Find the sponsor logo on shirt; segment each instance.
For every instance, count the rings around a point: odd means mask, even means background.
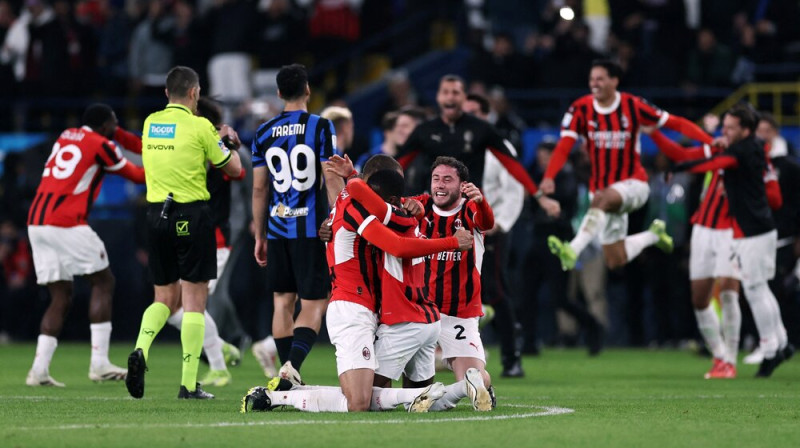
[[[287,218],[291,218],[308,215],[308,207],[291,208],[287,206],[282,203],[278,203],[271,211],[271,216],[276,217]]]
[[[153,138],[162,138],[175,139],[176,124],[165,124],[151,123],[148,132],[148,137]]]

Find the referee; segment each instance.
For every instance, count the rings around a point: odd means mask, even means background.
[[[241,164],[237,151],[230,151],[223,142],[220,135],[238,145],[238,137],[232,129],[224,125],[219,133],[207,119],[195,115],[200,94],[199,77],[190,67],[176,66],[167,74],[166,93],[169,103],[164,110],[151,114],[144,123],[142,143],[148,202],[147,221],[149,265],[155,284],[155,301],[144,312],[136,345],[128,360],[127,389],[133,398],[142,398],[144,394],[144,376],[149,348],[170,315],[182,305],[185,311],[181,328],[183,355],[182,379],[178,398],[193,399],[215,398],[198,387],[196,380],[205,327],[204,314],[208,293],[208,281],[216,278],[216,247],[213,218],[208,203],[210,195],[206,187],[207,161],[231,177],[239,177]]]

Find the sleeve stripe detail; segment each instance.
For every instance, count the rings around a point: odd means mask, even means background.
[[[111,166],[105,167],[105,171],[113,172],[117,171],[121,169],[126,165],[127,161],[124,157],[122,160],[121,160],[117,163]]]
[[[232,157],[232,153],[229,152],[227,156],[224,160],[219,163],[214,165],[216,169],[217,168],[220,168],[224,166],[230,161]]]
[[[579,136],[577,132],[570,130],[569,130],[563,129],[565,130],[561,130],[560,136],[563,137],[569,137],[573,138],[578,141],[579,137]]]
[[[386,225],[391,221],[392,213],[392,207],[391,205],[387,203],[387,211],[385,216],[383,220],[383,224]]]
[[[377,218],[373,215],[370,215],[370,216],[366,218],[358,228],[357,231],[358,234],[361,235],[366,227],[374,220]]]
[[[659,120],[658,121],[657,125],[659,128],[663,126],[668,120],[670,116],[668,112],[664,111],[662,111],[662,114]]]
[[[706,144],[703,144],[703,150],[705,158],[710,158],[711,156],[712,155],[710,146]]]

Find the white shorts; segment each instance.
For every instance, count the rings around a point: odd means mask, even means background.
[[[216,252],[217,268],[217,278],[210,280],[208,285],[209,291],[209,295],[214,294],[218,281],[222,276],[226,266],[231,253],[230,249],[226,247],[221,248],[217,248]]]
[[[648,183],[637,179],[627,179],[612,184],[607,188],[612,188],[620,194],[622,198],[622,204],[619,211],[615,213],[608,213],[606,225],[599,235],[599,240],[602,245],[612,244],[624,239],[628,233],[628,213],[639,209],[645,204],[649,197],[650,189]]]
[[[339,375],[350,370],[365,368],[375,370],[379,367],[375,353],[374,340],[378,324],[377,315],[362,305],[342,300],[336,300],[329,303],[326,315],[326,320],[329,337],[336,349],[337,372]]]
[[[435,349],[442,329],[439,321],[432,323],[401,323],[393,325],[386,325],[382,324],[378,327],[375,347],[378,364],[376,374],[394,380],[398,380],[403,372],[410,381],[419,382],[432,378],[435,374]]]
[[[74,276],[81,276],[95,273],[107,268],[109,264],[107,253],[103,242],[87,224],[73,227],[63,227],[30,225],[28,229],[28,235],[33,254],[33,258],[38,284],[44,285],[59,281],[72,281]]]
[[[714,229],[696,224],[692,227],[689,268],[690,280],[727,277],[728,278],[738,278],[734,270],[732,261],[734,257],[733,246],[733,229]]]
[[[485,363],[485,353],[484,349],[478,328],[478,317],[470,318],[459,318],[441,314],[441,331],[438,343],[442,349],[442,358],[451,369],[451,358],[477,358]]]
[[[777,230],[772,231],[756,236],[737,239],[733,239],[733,247],[735,255],[733,262],[734,271],[745,287],[756,284],[766,282],[774,278],[776,266],[777,238]]]

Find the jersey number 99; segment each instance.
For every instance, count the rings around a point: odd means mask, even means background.
[[[271,147],[266,151],[265,156],[268,168],[273,178],[273,185],[276,191],[283,194],[293,187],[296,191],[305,191],[311,188],[315,184],[316,180],[315,154],[312,148],[304,144],[299,144],[292,148],[290,155],[282,148],[278,147]],[[301,164],[299,159],[303,156],[303,168],[300,168]]]

